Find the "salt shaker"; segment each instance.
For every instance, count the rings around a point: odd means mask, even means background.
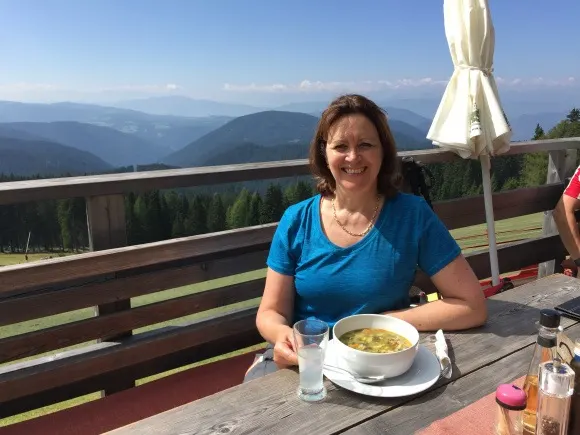
[[[538,403],[536,426],[536,435],[567,435],[570,412],[571,400],[574,389],[574,384],[575,374],[571,367],[557,358],[540,364],[539,380]]]
[[[514,385],[508,384],[502,384],[497,387],[496,392],[496,396],[497,410],[495,426],[495,435],[521,435],[523,430],[522,419],[522,412],[526,407],[527,396],[523,390]]]

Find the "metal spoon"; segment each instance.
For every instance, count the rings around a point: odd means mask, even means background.
[[[323,368],[333,371],[339,371],[347,374],[357,381],[364,384],[372,384],[381,382],[387,379],[387,377],[383,375],[373,376],[363,376],[355,374],[345,369],[325,364],[324,363]]]

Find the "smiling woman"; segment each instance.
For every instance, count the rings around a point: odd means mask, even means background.
[[[247,380],[281,367],[298,364],[293,342],[292,323],[314,317],[327,322],[331,330],[337,320],[354,314],[369,313],[386,313],[409,322],[419,330],[455,330],[478,326],[485,322],[487,315],[485,300],[477,278],[464,258],[458,245],[422,197],[399,192],[401,178],[396,148],[385,114],[374,102],[360,95],[345,95],[332,102],[322,115],[310,149],[310,161],[320,194],[288,208],[281,219],[271,244],[265,288],[256,321],[260,333],[270,344],[270,348],[247,373]],[[444,299],[414,308],[410,307],[409,293],[418,267],[430,277]]]

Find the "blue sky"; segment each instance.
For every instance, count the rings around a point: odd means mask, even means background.
[[[0,17],[0,99],[37,101],[61,99],[83,100],[171,94],[231,101],[261,101],[289,96],[305,100],[315,100],[317,93],[335,90],[394,90],[403,94],[432,87],[450,77],[452,67],[443,26],[443,0],[334,0],[330,1],[294,0],[290,2],[253,0],[1,0]],[[503,87],[580,86],[580,50],[577,46],[580,3],[576,0],[489,0],[496,33],[495,73]]]

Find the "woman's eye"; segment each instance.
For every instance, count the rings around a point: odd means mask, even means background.
[[[362,143],[360,146],[363,148],[372,148],[373,146],[373,144],[367,143]]]

